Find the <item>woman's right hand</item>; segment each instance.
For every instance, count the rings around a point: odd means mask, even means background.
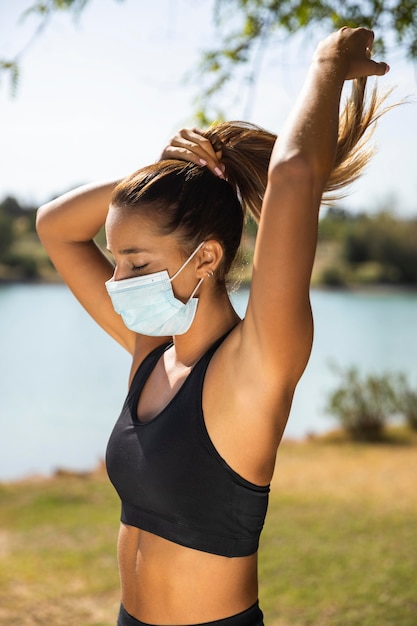
[[[388,72],[390,68],[385,62],[376,62],[371,59],[371,52],[374,39],[374,35],[373,31],[365,28],[353,28],[343,27],[343,28],[324,39],[318,46],[313,58],[313,62],[324,63],[333,65],[336,71],[340,71],[342,80],[347,80],[375,75],[380,76]]]
[[[164,149],[159,160],[172,159],[177,159],[195,163],[196,165],[206,166],[218,177],[223,178],[224,167],[221,161],[222,153],[220,149],[216,152],[210,140],[206,138],[201,130],[195,128],[191,129],[182,129],[177,132]]]

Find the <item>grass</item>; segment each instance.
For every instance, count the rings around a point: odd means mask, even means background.
[[[379,445],[332,444],[320,442],[285,444],[279,452],[268,519],[262,542],[260,571],[262,603],[267,626],[305,626],[309,625],[332,626],[414,626],[417,622],[417,490],[417,449],[415,445]]]
[[[118,523],[119,503],[103,472],[86,477],[65,475],[49,480],[2,485],[0,489],[0,553],[1,557],[0,574],[0,624],[16,623],[20,626],[47,624],[54,626],[106,626],[114,623],[119,600],[118,581],[115,547]]]
[[[417,622],[417,448],[415,444],[380,445],[376,446],[320,439],[302,442],[284,442],[279,451],[269,510],[260,550],[260,598],[267,626],[414,626]],[[0,624],[68,626],[114,626],[119,602],[118,578],[115,549],[119,509],[117,497],[102,471],[88,476],[61,475],[53,478],[0,485]]]

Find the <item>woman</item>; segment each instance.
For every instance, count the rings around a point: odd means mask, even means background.
[[[357,177],[370,154],[360,149],[363,133],[376,116],[379,107],[375,95],[367,113],[362,106],[365,80],[355,83],[353,102],[348,103],[343,124],[339,130],[339,106],[344,80],[384,74],[390,68],[369,58],[374,34],[370,30],[345,28],[324,40],[315,52],[302,93],[276,144],[272,134],[243,123],[223,124],[205,132],[182,130],[165,150],[159,163],[144,168],[121,182],[84,187],[43,206],[38,213],[38,232],[59,272],[92,317],[133,355],[129,393],[106,450],[108,472],[123,502],[118,548],[121,588],[120,626],[135,626],[139,624],[178,625],[212,623],[233,626],[262,624],[262,613],[258,605],[257,552],[277,450],[287,421],[294,391],[310,355],[313,333],[309,296],[309,284],[316,245],[318,212],[324,190],[336,190]],[[246,208],[260,218],[249,301],[244,321],[239,319],[228,298],[224,282],[238,250]],[[115,268],[92,241],[104,223]]]

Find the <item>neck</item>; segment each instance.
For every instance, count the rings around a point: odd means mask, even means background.
[[[207,350],[214,342],[241,321],[239,317],[236,313],[231,303],[225,287],[220,288],[212,288],[210,295],[203,290],[200,296],[196,314],[194,321],[189,331],[183,335],[174,336],[174,342],[177,361],[187,366],[192,366]]]

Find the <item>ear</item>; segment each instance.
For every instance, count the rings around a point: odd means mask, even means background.
[[[196,256],[196,274],[198,278],[204,278],[211,277],[221,263],[224,253],[221,245],[217,240],[211,239],[206,241]]]

